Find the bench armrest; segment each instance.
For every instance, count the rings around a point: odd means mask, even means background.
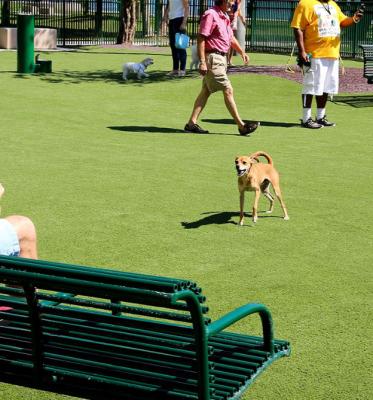
[[[264,348],[268,351],[273,355],[274,353],[273,328],[273,324],[271,314],[267,307],[262,304],[252,303],[240,307],[229,313],[224,316],[216,321],[210,324],[207,328],[207,336],[210,337],[218,333],[231,325],[247,316],[255,313],[259,313],[262,323],[263,330]]]

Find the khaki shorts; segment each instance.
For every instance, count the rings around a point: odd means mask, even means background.
[[[205,84],[210,93],[218,91],[224,91],[225,89],[232,88],[231,83],[227,76],[227,57],[219,54],[213,53],[209,53],[207,59],[207,63],[208,71],[203,80],[203,86]]]

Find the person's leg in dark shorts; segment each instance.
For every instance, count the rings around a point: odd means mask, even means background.
[[[173,68],[167,75],[174,76],[184,76],[185,74],[186,63],[187,57],[187,53],[185,49],[179,49],[175,47],[175,36],[177,32],[181,33],[180,28],[183,21],[183,17],[172,19],[169,22],[169,44],[172,52]]]

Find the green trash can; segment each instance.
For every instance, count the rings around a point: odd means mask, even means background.
[[[35,58],[35,62],[34,71],[36,73],[51,73],[52,71],[52,61],[48,60],[42,60],[38,57],[40,57],[40,54],[37,54]]]
[[[18,14],[17,19],[17,73],[33,73],[35,68],[34,61],[34,15],[26,14]]]

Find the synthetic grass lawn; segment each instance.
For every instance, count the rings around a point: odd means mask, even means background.
[[[168,50],[141,49],[132,51],[94,48],[84,52],[47,53],[44,58],[53,60],[53,73],[48,75],[16,75],[16,52],[0,52],[1,117],[0,180],[7,190],[2,202],[2,215],[16,213],[30,216],[38,228],[39,258],[192,279],[204,287],[213,320],[246,302],[262,302],[272,310],[276,337],[291,340],[292,357],[275,362],[244,395],[243,400],[372,399],[372,227],[371,187],[373,175],[371,163],[373,112],[373,96],[366,93],[366,107],[356,108],[341,104],[328,104],[328,115],[338,127],[313,131],[297,126],[300,113],[300,85],[287,80],[250,74],[231,76],[237,103],[243,118],[262,120],[262,126],[250,137],[239,137],[224,106],[221,94],[213,95],[201,117],[201,125],[214,133],[209,135],[192,135],[181,132],[201,83],[196,74],[182,79],[165,79],[164,74],[171,62]],[[271,154],[282,178],[282,190],[291,221],[283,221],[278,202],[272,215],[262,212],[255,227],[249,217],[253,196],[249,193],[246,197],[247,218],[244,228],[237,227],[239,205],[233,161],[236,154],[247,154],[261,149]],[[156,63],[149,70],[151,78],[143,82],[121,82],[120,71],[123,61],[140,60],[151,53]],[[69,397],[0,383],[0,399],[60,399]],[[251,54],[252,64],[286,64],[287,56]],[[259,318],[251,317],[233,327],[235,331],[260,333]],[[266,200],[261,199],[260,211],[267,209]]]

